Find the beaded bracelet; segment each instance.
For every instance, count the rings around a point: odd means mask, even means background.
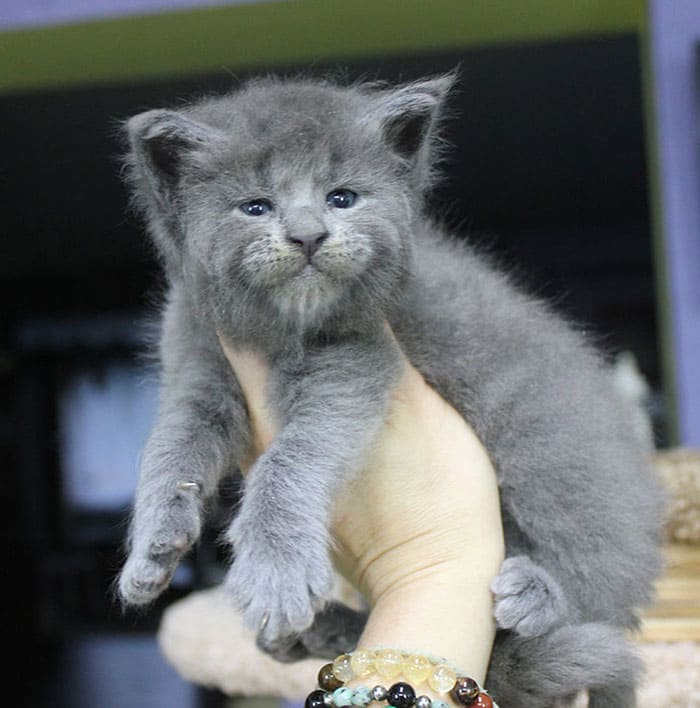
[[[458,704],[475,708],[498,708],[497,704],[474,679],[464,676],[442,659],[390,649],[363,650],[341,655],[332,662],[321,667],[318,674],[318,689],[308,694],[304,708],[344,708],[350,706],[363,708],[373,702],[387,701],[392,708],[450,708],[443,700],[433,700],[425,695],[417,696],[415,690],[410,684],[403,682],[395,683],[388,688],[378,685],[371,688],[360,686],[352,689],[343,685],[348,681],[375,673],[384,678],[394,678],[400,674],[418,684],[426,681],[436,693],[447,694]]]

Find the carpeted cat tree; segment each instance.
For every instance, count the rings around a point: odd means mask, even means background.
[[[667,570],[659,584],[657,603],[645,614],[643,628],[639,640],[639,653],[646,666],[644,681],[639,693],[639,705],[693,708],[700,708],[700,450],[672,449],[656,453],[656,466],[670,496],[666,544]],[[280,664],[259,651],[250,632],[242,626],[240,619],[220,587],[194,593],[166,609],[159,632],[159,640],[164,655],[185,679],[204,686],[214,687],[231,696],[255,696],[301,701],[314,686],[321,660],[313,659],[291,664]],[[351,604],[359,600],[352,590],[339,579],[335,596]]]

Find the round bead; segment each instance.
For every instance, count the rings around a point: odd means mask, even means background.
[[[414,689],[409,684],[402,682],[398,682],[390,687],[387,692],[387,698],[389,705],[394,706],[394,708],[411,708],[414,706],[416,697]]]
[[[357,706],[366,706],[372,702],[372,697],[371,692],[369,688],[365,686],[359,686],[354,689],[352,697],[352,705]]]
[[[420,655],[410,655],[405,657],[402,663],[402,670],[403,676],[413,683],[418,684],[424,683],[431,672],[432,664],[427,658]]]
[[[429,697],[425,695],[421,695],[416,698],[415,708],[431,708],[432,702]]]
[[[326,708],[324,699],[326,692],[322,690],[318,689],[311,692],[307,697],[305,701],[305,708]]]
[[[432,703],[432,708],[449,708],[448,704],[445,702],[441,700],[433,700]]]
[[[399,652],[391,649],[376,651],[375,660],[375,671],[381,678],[388,679],[392,679],[398,676],[402,670],[403,655]]]
[[[481,692],[477,697],[475,701],[472,705],[479,708],[495,708],[495,704],[489,695],[485,693]]]
[[[344,706],[348,706],[352,705],[352,701],[353,693],[352,689],[345,687],[341,687],[332,692],[333,702],[336,707],[340,708]]]
[[[372,687],[371,694],[373,701],[384,701],[387,697],[387,692],[386,688],[380,685]]]
[[[354,676],[351,664],[351,658],[349,654],[344,654],[337,657],[333,662],[332,667],[333,673],[338,680],[344,683],[352,679]]]
[[[439,664],[433,668],[428,677],[428,683],[433,690],[439,693],[444,694],[448,693],[455,684],[457,677],[456,672],[450,667],[443,664]]]
[[[375,653],[369,650],[357,650],[352,654],[350,659],[351,667],[355,677],[364,677],[374,672],[375,668]]]
[[[464,705],[473,705],[480,693],[480,689],[476,681],[467,677],[459,677],[456,681],[450,693],[450,695],[455,701]]]
[[[317,679],[319,687],[327,691],[331,692],[343,685],[343,682],[338,679],[333,672],[333,663],[326,663],[319,671]]]

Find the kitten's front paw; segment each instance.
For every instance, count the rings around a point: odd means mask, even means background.
[[[118,592],[124,605],[145,605],[155,600],[166,588],[180,560],[199,537],[201,524],[199,486],[194,483],[184,482],[163,503],[147,512],[139,510],[132,533],[130,553],[118,580]]]
[[[566,611],[566,605],[561,588],[546,570],[532,562],[527,556],[518,556],[505,559],[499,574],[492,583],[491,588],[494,595],[494,616],[500,629],[510,629],[525,637],[541,636],[564,618]]]
[[[294,543],[270,543],[265,540],[265,530],[247,534],[235,543],[235,559],[227,575],[226,584],[242,614],[245,624],[257,634],[258,645],[269,653],[282,655],[289,652],[299,634],[312,624],[315,614],[323,605],[332,589],[334,578],[333,570],[324,544],[310,538],[299,538],[300,534],[296,533]]]

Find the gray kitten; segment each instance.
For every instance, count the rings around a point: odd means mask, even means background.
[[[453,238],[423,212],[424,198],[435,177],[438,112],[455,78],[445,76],[391,88],[374,84],[339,86],[326,81],[260,79],[233,93],[174,110],[152,110],[128,120],[128,177],[167,275],[169,290],[162,323],[162,397],[157,422],[145,449],[130,530],[130,552],[118,584],[125,604],[148,604],[164,590],[179,560],[199,537],[206,501],[245,455],[250,440],[246,405],[217,339],[217,330],[236,344],[263,352],[271,366],[270,398],[283,424],[280,434],[246,479],[242,502],[226,536],[235,553],[226,583],[263,648],[284,659],[351,650],[363,623],[341,608],[325,606],[333,578],[329,554],[329,516],[336,494],[354,472],[382,423],[391,389],[402,372],[398,350],[382,324],[388,319],[403,351],[433,387],[467,419],[486,446],[499,477],[508,558],[493,585],[495,616],[499,627],[486,684],[503,708],[546,707],[588,688],[591,706],[632,706],[639,665],[624,635],[637,626],[636,609],[650,600],[652,583],[659,571],[660,492],[647,459],[649,450],[634,436],[627,405],[615,391],[609,368],[584,337],[542,303],[523,293],[466,244]]]

